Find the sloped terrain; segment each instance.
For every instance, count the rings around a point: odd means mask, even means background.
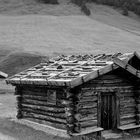
[[[125,18],[118,13],[113,10],[113,17],[112,13],[107,12],[105,15],[105,12],[101,13],[97,10],[97,14],[93,14],[89,17],[84,16],[80,15],[76,16],[59,16],[37,15],[15,16],[8,16],[0,15],[0,70],[4,71],[11,75],[18,72],[23,70],[41,61],[40,56],[53,56],[61,54],[83,54],[88,53],[92,54],[103,53],[127,52],[131,52],[135,51],[140,52],[140,25],[138,21],[129,17]],[[25,52],[29,52],[27,57]],[[116,20],[114,17],[116,15]],[[123,23],[121,27],[121,22]],[[33,53],[35,56],[34,58]]]
[[[41,62],[43,58],[41,56],[33,54],[25,53],[18,52],[16,53],[11,53],[1,59],[0,64],[0,70],[5,72],[6,73],[10,75],[8,76],[10,76],[17,73],[22,71],[37,64]]]
[[[104,52],[108,53],[113,52],[121,52],[140,51],[140,36],[132,33],[97,21],[92,19],[85,16],[59,16],[61,17],[55,16],[27,15],[25,16],[0,16],[0,46],[4,46],[9,49],[16,49],[33,53],[37,53],[47,55],[54,55],[64,53],[68,54],[71,53],[100,53]]]
[[[58,5],[46,4],[39,2],[39,0],[0,0],[0,12],[1,14],[12,15],[22,15],[33,14],[56,15],[58,16],[63,15],[77,15],[81,14],[80,8],[77,6],[71,3],[70,4],[70,0],[58,0],[59,4]]]
[[[93,3],[88,3],[87,5],[91,12],[91,14],[90,18],[93,18],[91,19],[96,20],[103,23],[120,29],[134,34],[140,36],[140,16],[137,15],[132,12],[129,11],[129,15],[127,16],[123,16],[122,14],[122,10],[116,9],[112,7],[101,5]]]

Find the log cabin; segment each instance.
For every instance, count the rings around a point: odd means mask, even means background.
[[[135,52],[133,53],[129,53],[123,54],[119,53],[113,54],[101,54],[93,56],[94,55],[81,55],[61,56],[54,58],[50,59],[48,63],[42,63],[22,72],[11,77],[6,80],[8,84],[11,84],[16,87],[15,90],[15,95],[17,95],[17,104],[18,108],[17,117],[19,119],[26,119],[35,122],[42,123],[46,125],[51,126],[58,129],[66,130],[70,136],[86,136],[92,134],[94,138],[101,135],[101,131],[106,130],[116,130],[118,129],[123,131],[140,127],[140,60],[140,56]]]

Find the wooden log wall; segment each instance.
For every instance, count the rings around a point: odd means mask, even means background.
[[[91,97],[93,93],[100,93],[101,95],[107,92],[111,92],[115,94],[116,98],[116,119],[117,123],[116,127],[119,126],[135,123],[136,123],[136,121],[139,125],[140,119],[140,97],[139,95],[136,102],[136,97],[135,92],[140,93],[140,90],[138,90],[139,86],[138,85],[136,86],[129,80],[128,79],[127,75],[126,77],[118,74],[119,72],[113,72],[112,72],[107,74],[90,81],[80,86],[81,90],[85,92],[85,95],[89,97],[91,101],[92,100],[97,99],[97,97],[95,96],[90,98],[90,95]],[[93,101],[91,106],[93,106],[97,111],[97,106]],[[96,116],[96,113],[92,110],[95,113],[91,114]],[[91,103],[89,101],[89,103],[85,105],[87,106]],[[100,123],[99,120],[100,120],[98,117],[98,123]],[[137,121],[136,120],[136,115],[137,117]],[[86,92],[86,90],[88,91],[90,92]],[[96,117],[94,118],[96,119]],[[115,122],[115,119],[114,120]]]
[[[75,126],[75,131],[78,132],[85,131],[83,130],[90,128],[88,129],[92,128],[91,129],[94,127],[97,127],[97,103],[98,105],[97,96],[98,96],[96,92],[95,92],[90,89],[82,89],[77,93],[79,94],[75,94],[75,112],[74,117],[76,121]]]
[[[136,100],[136,124],[139,125],[140,125],[140,89],[136,89],[138,90],[135,90]]]
[[[63,104],[65,109],[66,123],[67,128],[67,132],[70,136],[73,132],[74,134],[74,129],[75,125],[74,122],[75,124],[74,113],[74,107],[75,109],[74,100],[74,94],[69,90],[71,89],[65,89],[64,92],[66,98],[64,98],[66,99],[62,101],[62,105]]]
[[[133,88],[131,89],[127,89],[127,91],[125,92],[120,91],[120,126],[132,124],[136,123],[136,105],[135,96],[135,92]]]
[[[17,102],[18,113],[17,114],[17,118],[25,118],[31,120],[33,120],[37,122],[50,125],[54,127],[62,129],[66,129],[66,122],[65,111],[64,107],[61,102],[63,99],[65,95],[64,94],[63,89],[49,89],[42,87],[27,87],[17,86],[16,88]]]
[[[47,124],[57,128],[66,129],[69,134],[74,133],[78,133],[87,129],[92,129],[96,127],[101,127],[101,102],[102,104],[101,97],[102,95],[108,92],[112,92],[116,96],[115,101],[116,99],[116,114],[114,114],[115,119],[113,119],[115,127],[115,122],[117,122],[116,127],[119,126],[135,123],[139,124],[140,120],[140,99],[139,95],[140,89],[132,84],[131,81],[124,78],[116,73],[109,73],[81,85],[73,89],[69,89],[59,88],[55,87],[54,89],[50,89],[43,87],[31,87],[17,86],[16,89],[17,101],[18,111],[17,118],[23,118],[30,119],[36,121],[40,123]]]

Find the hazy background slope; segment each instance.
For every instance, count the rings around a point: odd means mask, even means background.
[[[81,14],[80,8],[77,6],[71,3],[70,4],[70,0],[58,0],[59,4],[58,5],[54,5],[41,3],[37,2],[40,0],[0,0],[0,13],[4,14],[13,15],[17,15],[34,14],[45,14],[61,16],[62,15],[74,15]]]
[[[40,4],[33,0],[0,0],[0,70],[4,71],[11,75],[23,70],[31,66],[41,62],[43,56],[53,56],[61,54],[74,54],[78,53],[82,54],[89,53],[95,54],[100,53],[130,52],[136,51],[140,52],[140,18],[134,14],[130,13],[129,17],[122,16],[118,10],[110,8],[112,7],[93,4],[89,4],[87,5],[91,11],[91,15],[92,16],[88,17],[82,14],[79,7],[71,3],[70,4],[70,0],[59,0],[59,5]]]

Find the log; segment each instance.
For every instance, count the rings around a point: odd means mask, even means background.
[[[75,115],[74,114],[74,110],[66,110],[65,113],[66,118],[67,117]]]
[[[68,124],[68,122],[66,126],[67,132],[70,136],[74,131],[74,124]]]
[[[40,101],[46,101],[47,103],[48,97],[47,96],[43,96],[39,95],[35,96],[37,95],[27,95],[23,94],[23,98],[26,99],[28,99]]]
[[[134,107],[137,105],[135,104],[127,104],[129,103],[121,105],[120,106],[120,110],[125,108]]]
[[[106,87],[115,87],[119,85],[121,87],[127,86],[131,86],[131,84],[129,83],[123,82],[125,83],[115,83],[111,82],[113,83],[88,83],[88,87],[92,87],[90,86],[95,87],[103,87],[101,86]]]
[[[55,124],[55,122],[59,123],[66,124],[66,120],[65,119],[55,118],[50,116],[46,116],[44,115],[38,114],[31,112],[26,111],[22,111],[22,113],[24,117],[35,118],[42,120],[51,121],[49,122],[54,122]]]
[[[66,118],[66,122],[69,124],[74,124],[75,120],[73,116],[71,115],[72,116],[67,116]]]
[[[78,112],[76,113],[87,114],[92,114],[97,113],[97,108],[90,108],[88,109],[79,109],[75,110]]]
[[[74,132],[79,133],[81,132],[81,127],[79,123],[79,125],[77,124],[74,128]]]
[[[22,88],[20,86],[16,86],[15,89],[15,95],[22,95]]]
[[[131,118],[129,119],[121,120],[120,123],[121,127],[123,125],[132,124],[130,123],[135,123],[136,121],[136,119],[135,118]]]
[[[129,98],[135,98],[134,93],[134,91],[128,91],[126,92],[120,92],[120,99]]]
[[[131,105],[135,104],[134,105],[136,104],[135,100],[131,101],[133,100],[124,100],[126,101],[122,101],[121,100],[120,105],[132,104]]]
[[[31,99],[27,99],[23,98],[22,101],[22,103],[36,105],[37,105],[41,106],[39,105],[44,106],[56,107],[60,107],[61,106],[57,106],[56,104],[47,103],[49,102],[45,101],[47,102],[43,101],[39,101]],[[61,108],[63,108],[62,106]]]
[[[140,114],[136,114],[136,124],[140,124]]]
[[[135,115],[138,116],[136,117],[140,119],[140,113]]]
[[[63,106],[60,99],[52,100],[52,103],[51,103],[48,101],[48,97],[40,96],[27,95],[23,95],[23,100],[29,102],[35,102],[33,103],[37,102],[41,104],[49,104],[47,105],[51,104],[50,105],[57,104],[57,106],[63,107]],[[54,103],[53,104],[53,102],[54,102]]]
[[[37,109],[33,109],[29,107],[22,107],[22,111],[29,112],[37,113],[38,114],[49,116],[57,118],[66,119],[65,113],[59,113],[47,112],[43,110]]]
[[[78,113],[74,115],[75,119],[78,121],[85,121],[93,119],[97,119],[97,113],[93,114],[82,114]]]
[[[66,106],[73,106],[73,101],[69,100],[62,100],[61,103]]]
[[[83,89],[88,89],[92,90],[97,93],[98,92],[114,92],[114,90],[120,90],[118,91],[122,93],[127,91],[128,90],[132,90],[133,92],[133,86],[117,86],[119,85],[111,87],[104,86],[102,85],[103,86],[93,87],[93,85],[88,85],[88,86],[87,88],[87,84],[84,88],[84,86],[80,87]]]
[[[117,77],[113,79],[112,77],[111,79],[112,74],[111,76],[110,74],[110,79],[107,79],[103,78],[91,80],[89,83],[103,84],[117,84],[120,83],[118,84],[125,82],[126,82],[126,81],[122,79]],[[103,75],[103,77],[104,77],[104,76]]]
[[[82,102],[84,103],[79,103],[76,105],[75,105],[77,109],[77,110],[84,109],[88,109],[97,107],[97,102]]]
[[[116,76],[118,75],[112,74],[108,73],[110,74],[106,74],[100,77],[97,78],[99,79],[95,79],[92,81],[99,80],[99,81],[102,80],[109,80],[120,79],[120,77]]]
[[[88,96],[84,97],[85,96],[81,97],[78,97],[77,100],[79,103],[86,102],[93,102],[97,101],[97,96]]]
[[[130,97],[126,97],[124,98],[120,98],[120,103],[135,103],[135,98]]]
[[[121,120],[129,118],[135,118],[136,114],[126,114],[128,115],[124,115],[120,116],[120,118]]]
[[[140,99],[138,97],[136,100],[137,105],[138,104],[140,104]]]
[[[24,95],[28,95],[39,96],[47,96],[47,90],[40,90],[42,89],[35,91],[37,90],[31,89],[27,90],[29,89],[24,89],[26,90],[22,90],[22,94]]]
[[[50,112],[59,113],[57,112],[61,113],[65,113],[65,112],[64,108],[59,108],[55,107],[45,106],[35,105],[22,103],[23,109],[25,107],[29,108],[27,107],[34,109],[34,110],[38,109],[46,112]]]
[[[17,96],[16,99],[18,103],[21,103],[23,98],[22,96]]]
[[[137,104],[137,109],[140,109],[140,104]]]
[[[61,123],[62,124],[58,123],[55,123],[57,122],[53,123],[45,120],[41,120],[37,118],[28,118],[30,117],[26,118],[28,117],[24,118],[25,119],[33,122],[37,122],[37,123],[45,125],[54,127],[55,128],[66,130],[66,125]]]
[[[74,124],[79,125],[79,123],[81,128],[82,128],[94,126],[97,126],[97,120],[87,120],[89,121],[78,122],[78,124],[76,123]]]
[[[120,115],[135,114],[136,114],[136,109],[134,108],[129,108],[125,109],[124,107],[124,109],[120,111]]]
[[[83,90],[82,89],[80,93],[75,96],[78,98],[82,98],[92,96],[97,96],[97,92],[96,92],[93,90],[89,88],[90,89]]]

